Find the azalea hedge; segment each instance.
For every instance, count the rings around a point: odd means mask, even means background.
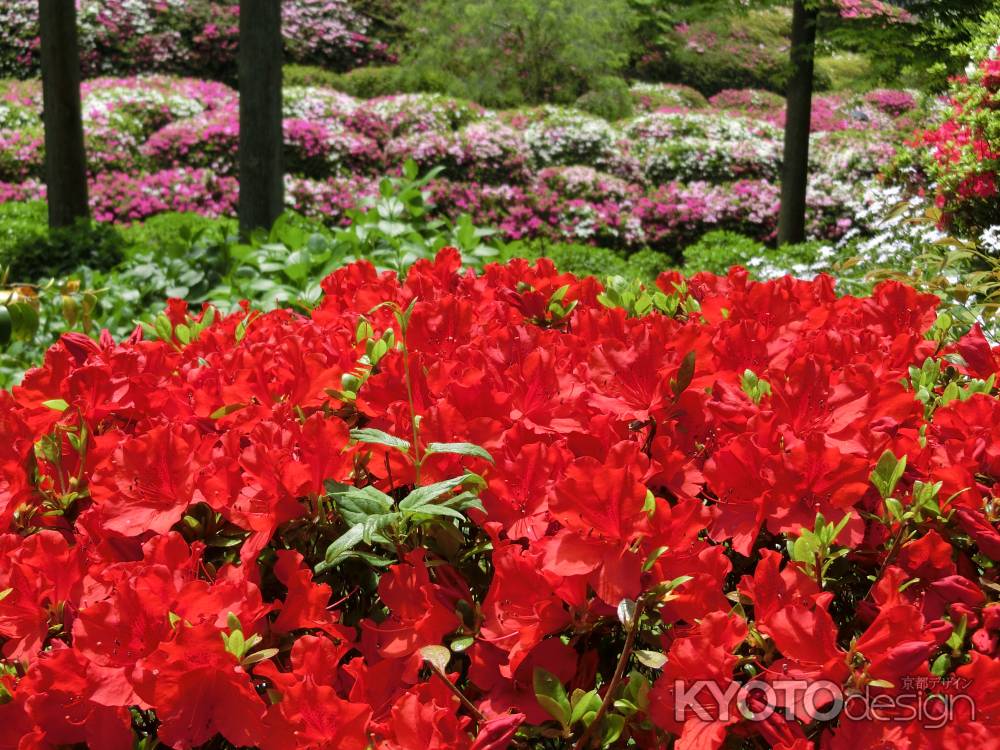
[[[383,174],[398,174],[408,160],[424,171],[437,170],[431,189],[435,214],[453,219],[468,212],[479,225],[498,227],[506,238],[570,239],[631,252],[648,246],[679,255],[679,249],[713,228],[739,231],[766,242],[774,237],[778,210],[783,108],[780,98],[758,91],[724,91],[709,102],[683,87],[638,84],[631,90],[640,112],[615,123],[573,108],[551,106],[492,112],[473,102],[437,95],[413,94],[360,99],[323,86],[287,86],[283,92],[287,207],[335,226],[347,222],[348,210],[376,193]],[[238,99],[235,90],[216,82],[160,76],[93,79],[83,85],[83,110],[93,216],[103,221],[134,222],[165,211],[195,211],[209,216],[234,215],[238,199]],[[836,240],[851,229],[870,230],[854,220],[866,204],[865,187],[895,154],[895,145],[912,131],[916,100],[905,91],[817,97],[811,151],[812,180],[807,198],[810,237]],[[41,91],[37,81],[0,85],[0,202],[44,199]]]
[[[727,276],[663,274],[649,290],[557,273],[548,260],[492,265],[475,275],[451,249],[412,266],[404,279],[360,261],[322,280],[323,298],[312,313],[194,310],[175,300],[156,322],[121,341],[67,333],[13,391],[0,393],[0,550],[0,748],[214,747],[399,749],[608,748],[722,748],[989,747],[1000,726],[1000,616],[996,375],[1000,361],[976,327],[957,338],[937,315],[937,298],[888,281],[863,298],[837,297],[830,278],[753,282],[738,268]],[[922,714],[829,714],[829,701],[802,701],[784,691],[766,718],[767,689],[791,678],[894,706],[908,696]],[[729,689],[754,682],[752,695]]]
[[[239,3],[235,0],[76,0],[82,73],[87,77],[138,72],[176,73],[235,80],[239,29]],[[348,0],[288,0],[281,3],[285,59],[342,71],[363,63],[390,60],[386,45],[371,35],[371,20]],[[0,77],[26,78],[40,74],[39,3],[35,0],[5,0],[0,9],[0,27],[5,31],[0,41]]]

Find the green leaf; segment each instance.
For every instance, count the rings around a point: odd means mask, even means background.
[[[569,724],[571,726],[582,720],[583,716],[589,713],[595,713],[599,710],[601,703],[601,699],[597,690],[593,690],[586,692],[576,689],[573,694],[572,707]]]
[[[243,658],[242,665],[247,666],[261,662],[271,658],[279,653],[279,649],[275,648],[270,648],[257,651]]]
[[[619,620],[626,630],[630,630],[634,627],[637,608],[636,601],[627,598],[621,600],[617,607],[617,615]]]
[[[30,303],[21,301],[11,303],[7,307],[11,317],[12,329],[12,337],[19,340],[28,341],[38,332],[40,322],[38,310]]]
[[[803,530],[802,534],[795,540],[792,545],[791,556],[794,561],[800,562],[810,566],[814,564],[816,559],[816,554],[819,548],[819,542],[815,535],[809,531]]]
[[[492,457],[483,447],[474,444],[465,442],[449,443],[439,443],[433,442],[428,444],[425,453],[428,455],[438,453],[446,453],[473,456],[485,459],[491,463],[495,463]]]
[[[248,405],[244,403],[236,403],[223,406],[211,413],[209,418],[215,420],[220,419],[241,409],[245,408]]]
[[[634,652],[638,661],[644,665],[653,669],[661,669],[667,660],[667,656],[660,652],[648,650],[637,650]]]
[[[456,510],[443,505],[438,505],[431,503],[430,503],[411,508],[405,510],[405,515],[422,514],[432,516],[441,516],[453,518],[460,521],[465,520],[465,516]]]
[[[381,515],[389,512],[392,508],[392,499],[387,495],[371,485],[361,488],[336,482],[330,481],[326,483],[327,494],[334,499],[338,511],[347,523],[352,525],[363,524],[369,517]]]
[[[451,658],[451,652],[447,647],[440,645],[430,645],[420,648],[420,656],[427,662],[431,664],[441,672],[446,673],[449,662]]]
[[[411,510],[430,503],[464,483],[469,475],[464,475],[447,480],[415,488],[399,504],[400,510]]]
[[[327,548],[324,560],[316,566],[315,571],[320,573],[332,567],[345,558],[348,554],[364,538],[364,524],[356,524],[330,544]]]
[[[11,341],[13,330],[12,318],[8,307],[4,305],[0,305],[0,346],[6,347]]]
[[[616,742],[620,737],[625,725],[625,717],[617,714],[609,714],[605,716],[606,727],[603,735],[602,745],[605,747],[609,746]]]
[[[475,640],[473,636],[465,636],[454,639],[449,646],[452,652],[459,653],[466,651],[473,644]]]
[[[42,405],[51,409],[62,412],[69,408],[69,404],[63,399],[50,399],[52,400],[43,401]]]
[[[403,439],[399,438],[377,429],[369,428],[362,428],[360,429],[353,429],[349,432],[351,438],[361,443],[382,445],[399,450],[404,453],[410,452],[410,443]]]
[[[951,658],[949,654],[942,654],[934,660],[931,666],[931,673],[937,676],[944,676],[951,669]]]
[[[533,684],[536,698],[540,706],[563,726],[568,728],[572,715],[572,710],[565,690],[561,682],[555,675],[540,667],[536,667],[533,676]]]
[[[904,512],[902,504],[899,500],[889,497],[884,500],[885,504],[893,519],[898,521],[902,520]]]
[[[671,389],[674,396],[679,397],[684,390],[691,384],[695,370],[695,352],[691,351],[683,359],[677,373],[676,379],[671,381]]]
[[[879,459],[871,475],[871,480],[883,499],[891,497],[905,470],[907,460],[905,455],[899,460],[890,450],[886,450]]]

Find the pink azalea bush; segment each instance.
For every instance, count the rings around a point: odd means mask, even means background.
[[[225,79],[234,77],[239,23],[238,0],[77,0],[82,66],[87,77],[110,73],[157,72],[192,74]],[[346,0],[286,0],[282,6],[282,22],[286,57],[289,61],[343,70],[368,62],[388,59],[386,46],[368,34],[370,21]],[[5,0],[0,5],[0,27],[5,31],[0,39],[0,77],[26,77],[37,74],[40,54],[37,0]]]
[[[335,226],[377,192],[380,175],[401,173],[406,162],[414,161],[422,172],[441,168],[428,187],[431,210],[451,219],[469,213],[478,225],[497,227],[503,238],[568,239],[632,251],[648,246],[671,253],[712,228],[738,231],[763,241],[773,238],[776,223],[782,134],[774,113],[757,91],[728,91],[713,98],[714,106],[661,108],[615,123],[570,108],[550,106],[507,112],[490,112],[471,102],[436,95],[414,94],[360,100],[326,88],[305,86],[283,92],[287,207]],[[162,76],[92,79],[83,86],[83,109],[94,215],[105,221],[133,222],[164,211],[183,210],[212,216],[233,214],[237,203],[239,121],[237,92],[223,84]],[[892,157],[897,125],[911,104],[907,92],[879,92],[868,97],[834,97],[819,105],[820,130],[812,136],[812,184],[808,200],[811,237],[834,239],[859,226],[851,219],[863,202],[862,186]],[[36,82],[0,86],[0,202],[43,196],[40,86]],[[841,123],[856,110],[868,113],[847,126]]]

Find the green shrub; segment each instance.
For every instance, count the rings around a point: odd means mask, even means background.
[[[526,103],[551,102],[569,104],[596,86],[601,77],[616,75],[627,63],[631,47],[634,16],[626,0],[427,0],[412,6],[403,19],[409,30],[406,61],[417,69],[447,75],[448,93],[494,107],[511,107]]]
[[[830,89],[836,91],[866,91],[874,87],[877,83],[877,76],[869,59],[865,54],[846,52],[839,52],[835,54],[816,57],[815,66],[819,80],[823,82],[828,82]]]
[[[542,257],[550,258],[559,271],[581,276],[593,275],[602,278],[611,275],[629,275],[629,267],[624,257],[611,249],[570,243],[552,243],[545,240],[532,240],[511,242],[501,246],[500,263],[516,257],[533,260]]]
[[[626,276],[644,281],[654,281],[660,273],[675,266],[670,257],[661,252],[646,248],[628,256]]]
[[[559,271],[572,273],[578,276],[592,275],[602,280],[615,276],[647,282],[653,280],[663,271],[673,267],[670,258],[663,253],[646,248],[626,257],[611,249],[571,243],[553,243],[543,240],[509,242],[501,246],[500,263],[515,257],[526,258],[532,260],[542,257],[551,259]]]
[[[427,70],[398,65],[393,66],[373,66],[357,68],[342,74],[335,74],[324,79],[323,84],[359,98],[372,98],[403,93],[445,93],[455,87],[447,75],[440,71]]]
[[[73,226],[49,231],[47,224],[47,208],[43,202],[9,203],[0,205],[0,264],[7,269],[8,279],[28,282],[65,274],[82,266],[99,270],[110,269],[124,258],[125,241],[120,231],[110,224],[101,224],[86,220],[78,220]]]
[[[151,216],[140,223],[136,223],[123,228],[122,233],[129,247],[139,247],[157,250],[167,248],[175,244],[178,240],[185,241],[198,234],[218,228],[230,235],[236,234],[237,222],[229,218],[214,218],[192,213],[169,212]]]
[[[579,98],[576,103],[577,108],[610,121],[617,121],[631,116],[634,112],[634,107],[628,85],[622,77],[606,76],[598,80],[595,87]]]
[[[684,248],[683,252],[685,273],[695,273],[701,271],[707,271],[724,275],[732,265],[746,265],[748,261],[765,253],[765,247],[756,240],[728,230],[717,230],[706,234],[694,244]]]
[[[284,86],[323,86],[333,88],[339,88],[339,82],[343,75],[317,66],[299,65],[284,65],[283,70],[283,80]]]
[[[636,108],[642,111],[654,111],[664,108],[675,108],[698,109],[708,107],[709,103],[706,97],[694,88],[681,84],[648,83],[639,81],[633,84],[630,89],[630,94]]]

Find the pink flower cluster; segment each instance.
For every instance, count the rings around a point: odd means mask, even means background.
[[[733,229],[763,240],[773,236],[777,211],[777,177],[782,150],[775,96],[753,91],[726,91],[712,98],[714,106],[651,112],[614,124],[576,110],[551,106],[494,114],[471,102],[424,94],[383,97],[364,101],[324,88],[292,87],[286,91],[284,127],[288,206],[336,226],[344,221],[346,212],[377,193],[379,176],[399,172],[410,159],[423,171],[443,168],[429,188],[432,209],[449,218],[468,212],[479,225],[495,226],[509,239],[542,237],[633,249],[649,246],[669,251],[713,228]],[[232,214],[237,204],[239,121],[237,92],[221,84],[156,76],[130,79],[96,79],[85,84],[83,102],[94,214],[102,220],[129,222],[169,210],[188,210],[209,215]],[[906,92],[882,92],[868,99],[820,98],[818,123],[828,131],[813,135],[812,161],[814,177],[809,220],[813,237],[836,237],[850,229],[859,186],[892,157],[893,115],[909,106]],[[40,94],[37,84],[10,87],[0,95],[0,104],[24,109],[8,118],[36,117],[36,125],[0,130],[0,201],[38,196],[43,152],[39,133]],[[860,113],[857,128],[843,122],[856,109]]]
[[[914,16],[903,8],[880,0],[836,0],[835,4],[841,17],[847,19],[877,19],[892,23],[909,23],[914,21]]]
[[[234,78],[239,25],[238,0],[77,0],[82,62],[85,75],[90,76],[117,72],[152,71]],[[389,59],[386,45],[368,35],[370,21],[347,0],[285,0],[281,9],[286,58],[290,61],[341,70],[368,62]],[[0,77],[28,77],[39,72],[38,0],[5,0],[0,5]]]

